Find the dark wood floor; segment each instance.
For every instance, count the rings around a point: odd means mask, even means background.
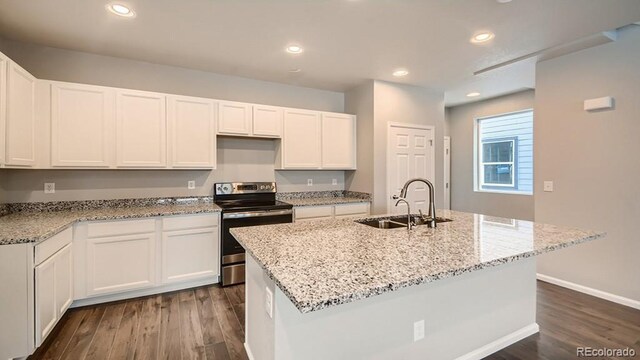
[[[248,359],[243,347],[244,331],[244,285],[222,288],[216,285],[118,302],[69,310],[47,340],[30,359],[232,359]],[[636,358],[640,358],[640,311],[542,282],[538,282],[538,321],[541,331],[485,359],[494,360],[517,359],[576,359],[576,347],[580,346],[616,348],[635,348]]]

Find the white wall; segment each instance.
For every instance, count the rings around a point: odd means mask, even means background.
[[[525,91],[478,102],[447,108],[446,125],[448,133],[451,138],[451,208],[455,210],[528,220],[534,220],[534,197],[530,195],[503,194],[474,191],[474,173],[473,169],[474,155],[474,123],[477,118],[534,108],[535,94],[533,90]],[[538,144],[534,141],[534,147]],[[536,119],[534,114],[534,124]]]
[[[252,181],[256,180],[277,181],[280,191],[328,190],[344,190],[344,171],[274,171],[275,148],[273,140],[242,139],[218,137],[218,169],[213,171],[202,171],[164,170],[160,171],[114,170],[0,170],[0,201],[11,202],[101,199],[167,196],[210,195],[212,191],[212,184],[217,181]],[[344,94],[340,93],[273,83],[155,64],[16,42],[0,38],[0,50],[38,78],[136,89],[300,108],[340,112],[344,111]],[[42,190],[44,181],[56,183],[56,194],[45,196]],[[197,189],[187,190],[186,185],[188,180],[195,180]],[[306,187],[308,177],[314,179],[314,186]],[[337,186],[330,185],[334,177],[338,182]]]
[[[346,187],[352,191],[358,191],[373,194],[373,180],[374,158],[373,154],[374,142],[374,81],[367,81],[367,82],[345,93],[345,111],[349,113],[357,114],[357,164],[358,170],[346,172]]]
[[[535,146],[535,221],[568,225],[606,231],[606,238],[539,257],[538,272],[550,276],[624,297],[640,302],[640,262],[638,258],[640,251],[640,191],[638,187],[640,183],[640,26],[621,33],[618,41],[539,63],[537,67],[534,132]],[[615,110],[588,113],[583,110],[583,100],[612,95],[615,99]],[[554,180],[554,192],[543,192],[542,187],[545,180]]]

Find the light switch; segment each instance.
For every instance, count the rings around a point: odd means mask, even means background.
[[[553,181],[544,181],[544,191],[547,192],[553,192]]]

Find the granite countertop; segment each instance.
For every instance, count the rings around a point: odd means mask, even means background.
[[[341,191],[321,191],[299,192],[278,193],[277,198],[281,201],[291,204],[295,207],[308,206],[316,206],[342,204],[354,203],[371,202],[371,195],[367,193],[339,190]]]
[[[309,197],[307,198],[286,199],[281,200],[292,205],[295,207],[310,206],[333,205],[338,204],[359,203],[368,202],[371,200],[361,198],[351,197]]]
[[[0,217],[0,245],[24,243],[37,243],[47,239],[65,229],[76,222],[85,221],[113,220],[187,214],[208,213],[220,212],[220,208],[212,203],[191,203],[193,204],[170,205],[128,206],[79,209],[70,209],[55,211],[21,211]]]
[[[440,210],[438,216],[454,219],[450,222],[440,223],[435,230],[422,225],[409,232],[406,228],[380,229],[357,223],[350,219],[337,219],[230,229],[233,235],[257,261],[267,274],[302,313],[306,313],[419,284],[426,283],[525,258],[602,237],[603,233],[468,213]]]

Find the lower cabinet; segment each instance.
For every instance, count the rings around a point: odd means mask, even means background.
[[[361,203],[353,203],[330,205],[304,206],[294,208],[295,222],[325,219],[336,218],[345,218],[365,216],[369,214],[369,208],[370,204],[366,202]]]
[[[66,246],[35,267],[35,320],[36,324],[35,328],[36,346],[40,345],[60,319],[72,303],[73,297],[73,280],[72,244],[67,244]]]

